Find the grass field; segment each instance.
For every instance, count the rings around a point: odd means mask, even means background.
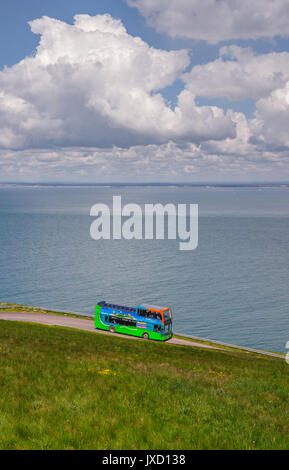
[[[0,321],[0,449],[284,449],[288,448],[289,414],[288,394],[289,390],[289,366],[280,359],[230,351],[203,350],[191,347],[167,345],[162,343],[139,341],[63,328],[16,322]]]

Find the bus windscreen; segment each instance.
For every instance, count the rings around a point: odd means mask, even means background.
[[[165,321],[166,320],[171,320],[172,318],[172,316],[171,309],[169,308],[163,311]]]

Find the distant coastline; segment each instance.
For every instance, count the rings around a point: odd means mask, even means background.
[[[49,188],[56,187],[72,187],[76,188],[103,187],[187,187],[209,189],[230,189],[234,188],[243,189],[251,189],[255,188],[260,189],[289,189],[289,182],[273,182],[251,183],[202,183],[180,182],[106,182],[100,183],[56,182],[0,182],[0,188],[7,187],[30,187],[34,188],[41,187]]]

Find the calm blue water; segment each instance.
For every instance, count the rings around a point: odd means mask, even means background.
[[[132,305],[144,302],[171,305],[174,315],[174,331],[255,347],[285,352],[285,344],[289,339],[289,189],[215,189],[180,187],[133,187],[49,188],[1,187],[0,195],[0,300],[89,313],[93,313],[95,302],[101,300]],[[124,203],[198,203],[200,212],[199,227],[199,246],[195,252],[179,252],[177,241],[95,241],[90,238],[90,207],[97,202],[112,204],[112,195],[121,195]]]

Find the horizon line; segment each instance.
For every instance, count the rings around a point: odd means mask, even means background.
[[[187,186],[202,187],[206,186],[225,187],[249,187],[272,186],[289,186],[289,181],[269,182],[271,181],[255,182],[227,182],[229,183],[221,182],[169,182],[171,181],[163,182],[95,182],[57,182],[53,181],[43,182],[30,182],[0,181],[0,185],[36,186],[101,186],[170,186]]]

